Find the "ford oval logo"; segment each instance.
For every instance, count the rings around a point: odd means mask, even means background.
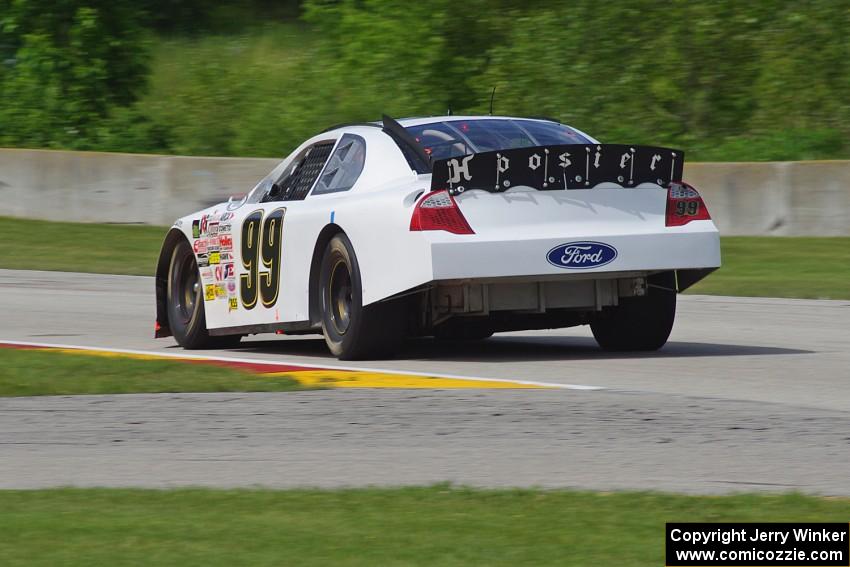
[[[579,241],[559,245],[551,249],[547,255],[548,262],[556,267],[570,269],[588,269],[605,265],[613,261],[619,255],[614,247],[603,243],[590,241]]]

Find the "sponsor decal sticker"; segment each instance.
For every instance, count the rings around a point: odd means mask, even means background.
[[[209,253],[209,264],[219,264],[221,260],[220,252],[216,251]]]
[[[211,301],[215,299],[216,295],[215,284],[206,284],[205,287],[205,301]]]
[[[192,223],[192,234],[193,238],[197,239],[200,238],[200,220],[194,220]]]
[[[227,223],[221,224],[220,222],[218,230],[219,234],[226,233],[230,233],[232,228],[232,227],[231,223]]]
[[[206,231],[208,235],[213,236],[217,235],[219,231],[219,225],[218,221],[212,221],[208,223],[207,227],[207,231]]]
[[[201,279],[207,280],[212,279],[213,275],[211,268],[207,267],[200,269]]]
[[[206,253],[208,248],[208,241],[205,239],[194,240],[193,247],[195,254],[202,253]]]
[[[207,267],[211,264],[209,264],[209,259],[208,254],[204,253],[199,253],[197,256],[198,266],[201,267]]]
[[[228,299],[228,310],[230,311],[234,311],[238,309],[238,298],[235,296],[230,296]]]
[[[232,262],[234,261],[234,257],[232,253],[232,252],[223,251],[219,253],[219,258],[220,262]]]
[[[591,241],[578,241],[558,245],[547,253],[547,261],[557,267],[567,269],[589,269],[599,267],[610,263],[617,258],[618,252],[614,247],[604,243]]]
[[[231,235],[227,234],[221,234],[219,237],[219,246],[221,250],[225,250],[230,251],[233,247],[233,240]]]
[[[219,284],[215,284],[215,297],[218,298],[223,298],[227,296],[227,293],[224,284],[218,283]]]
[[[235,271],[233,263],[226,263],[224,264],[220,264],[215,266],[214,272],[216,281],[233,280],[235,279]]]
[[[200,220],[200,227],[199,225],[200,234],[207,234],[209,219],[209,215],[203,215]]]

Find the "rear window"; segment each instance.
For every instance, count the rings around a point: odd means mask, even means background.
[[[433,159],[441,159],[475,152],[467,140],[455,130],[443,122],[438,122],[405,128],[424,148],[426,153]]]
[[[568,126],[551,122],[516,119],[481,119],[477,120],[458,120],[442,121],[407,127],[406,129],[425,149],[432,159],[444,159],[473,153],[545,145],[574,144],[587,144],[592,142]]]
[[[541,145],[582,144],[590,144],[591,141],[571,128],[563,125],[550,122],[544,122],[528,120],[516,120],[515,123],[526,131]]]
[[[515,123],[508,120],[478,120],[474,121],[462,121],[452,122],[451,125],[459,129],[473,144],[479,152],[526,147],[537,145],[532,137]]]

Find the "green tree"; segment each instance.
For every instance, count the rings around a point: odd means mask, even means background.
[[[514,1],[470,0],[462,5],[450,0],[435,0],[428,2],[409,2],[405,0],[343,0],[339,2],[308,0],[305,4],[305,19],[313,25],[319,39],[323,78],[334,101],[331,107],[341,115],[376,118],[383,112],[399,115],[424,114],[442,114],[449,110],[459,112],[477,105],[488,96],[489,87],[481,82],[492,48],[507,39],[511,23],[508,14]]]
[[[97,146],[98,129],[102,129],[112,109],[128,106],[136,100],[145,85],[147,62],[140,10],[134,0],[0,0],[0,41],[5,53],[5,68],[0,79],[0,142],[6,145],[85,148]]]
[[[511,36],[493,48],[486,81],[498,85],[497,108],[506,113],[552,115],[613,143],[634,140],[685,147],[704,159],[779,159],[842,155],[849,134],[847,84],[850,76],[850,8],[844,1],[818,0],[804,4],[787,0],[688,2],[657,3],[644,0],[601,3],[588,0],[574,0],[556,9],[517,10]]]

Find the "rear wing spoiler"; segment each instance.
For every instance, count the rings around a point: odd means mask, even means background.
[[[516,186],[526,186],[541,190],[587,189],[608,181],[629,189],[648,182],[667,188],[671,181],[680,181],[683,173],[684,151],[661,147],[602,144],[578,144],[528,147],[479,153],[433,161],[431,190],[447,190],[454,195],[473,189],[495,192],[502,192]]]

